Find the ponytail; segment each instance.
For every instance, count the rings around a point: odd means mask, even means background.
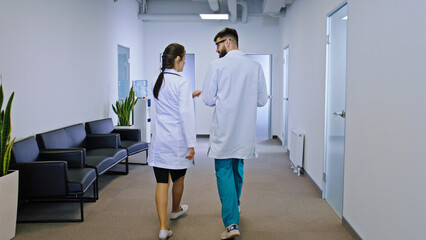
[[[173,44],[168,45],[164,51],[162,55],[162,63],[161,72],[158,77],[153,90],[153,94],[156,99],[158,99],[159,92],[163,83],[164,79],[164,73],[165,69],[170,69],[174,68],[174,61],[178,55],[182,58],[185,56],[185,50],[183,46],[179,44],[175,43],[171,43]]]
[[[164,74],[165,68],[164,66],[161,68],[161,72],[158,77],[154,87],[153,92],[155,98],[158,99],[158,95],[164,79]]]

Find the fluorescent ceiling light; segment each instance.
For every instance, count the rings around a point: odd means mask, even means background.
[[[343,20],[347,20],[348,18],[348,16],[346,16],[341,19]]]
[[[201,18],[201,19],[206,20],[227,20],[229,19],[229,15],[227,14],[199,14]]]

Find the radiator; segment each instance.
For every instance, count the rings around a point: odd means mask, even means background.
[[[290,156],[289,156],[292,167],[294,169],[294,173],[298,173],[299,177],[300,175],[303,167],[304,149],[304,134],[301,130],[297,129],[292,129],[291,134],[289,149]]]

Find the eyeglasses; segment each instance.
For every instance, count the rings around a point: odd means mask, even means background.
[[[215,43],[217,47],[220,43],[227,41],[226,40],[228,39],[223,39],[225,40],[222,40],[218,42]]]

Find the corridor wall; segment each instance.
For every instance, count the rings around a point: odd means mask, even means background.
[[[6,97],[14,90],[15,94],[12,111],[12,137],[23,138],[34,134],[77,123],[101,118],[109,116],[115,118],[110,105],[117,99],[117,45],[119,44],[130,48],[130,79],[142,79],[143,53],[143,22],[137,19],[138,5],[134,0],[107,1],[65,0],[44,0],[40,1],[24,0],[19,1],[9,0],[1,0],[0,5],[0,73],[3,77],[3,83]]]

